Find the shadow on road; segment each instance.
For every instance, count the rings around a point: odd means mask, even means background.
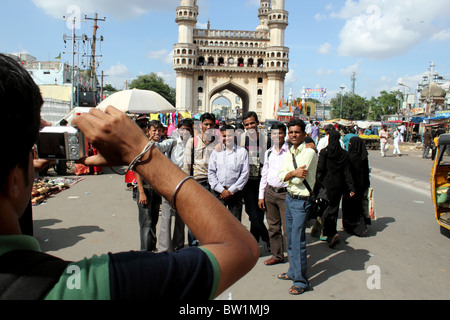
[[[86,239],[81,235],[97,232],[104,232],[104,230],[97,226],[79,226],[67,228],[53,229],[47,227],[55,225],[63,221],[56,219],[48,219],[44,220],[34,220],[34,234],[43,252],[56,251],[73,246],[80,241]]]
[[[354,236],[345,232],[339,232],[341,242],[333,249],[330,249],[326,242],[311,238],[308,234],[308,273],[310,278],[310,282],[313,287],[317,286],[340,273],[348,270],[357,271],[363,271],[366,267],[366,263],[370,260],[371,256],[369,251],[365,249],[356,249],[348,245],[347,239]],[[395,219],[391,217],[382,217],[377,220],[372,222],[372,225],[368,226],[368,232],[367,237],[373,237],[387,228],[389,224],[395,222]]]

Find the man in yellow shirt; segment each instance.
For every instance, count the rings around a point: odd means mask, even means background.
[[[311,207],[311,195],[310,191],[314,188],[315,183],[318,159],[315,150],[306,147],[304,140],[306,136],[305,129],[305,123],[301,120],[295,119],[288,123],[288,131],[289,139],[293,146],[291,147],[290,152],[286,154],[285,160],[279,174],[280,181],[287,182],[288,193],[286,197],[286,224],[288,244],[289,264],[289,271],[278,276],[279,279],[293,281],[293,285],[290,289],[290,294],[296,295],[304,293],[309,287],[309,282],[306,274],[307,268],[306,237],[306,224]]]

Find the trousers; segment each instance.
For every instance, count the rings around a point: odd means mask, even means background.
[[[159,217],[159,213],[161,202],[161,196],[154,190],[145,188],[144,190],[148,201],[148,205],[143,205],[139,204],[139,193],[135,187],[134,189],[135,197],[137,202],[139,214],[140,237],[141,247],[141,251],[152,251],[156,250],[157,237],[156,234],[156,228],[158,221]]]
[[[286,197],[286,226],[288,246],[289,262],[289,269],[286,275],[290,278],[293,279],[294,285],[305,289],[309,287],[309,281],[307,275],[307,257],[306,234],[306,223],[308,219],[308,215],[311,209],[311,204],[309,201],[292,199],[288,194]]]
[[[199,242],[195,236],[189,228],[188,229],[188,243],[190,247],[199,245]],[[211,188],[209,184],[208,180],[204,180],[200,181],[197,180],[197,182],[207,190],[211,192]]]
[[[246,185],[243,190],[243,196],[245,207],[246,212],[249,217],[250,223],[250,232],[255,238],[258,243],[260,239],[265,242],[269,242],[269,236],[268,231],[264,223],[264,211],[259,208],[258,203],[259,191],[259,187],[260,179],[249,179]]]
[[[233,196],[226,200],[220,198],[220,194],[214,190],[214,194],[217,198],[231,213],[237,219],[241,222],[242,218],[242,211],[243,207],[242,200],[242,192],[240,191],[235,193]]]
[[[185,224],[179,215],[176,210],[173,209],[168,200],[162,198],[161,212],[160,225],[160,230],[158,238],[158,252],[173,252],[183,248],[185,241]],[[172,233],[172,218],[174,218],[174,222],[173,235]]]
[[[270,250],[273,257],[278,260],[284,260],[284,247],[287,246],[286,229],[286,192],[282,193],[277,193],[267,186],[265,192],[266,220],[267,220],[269,237],[270,241]]]

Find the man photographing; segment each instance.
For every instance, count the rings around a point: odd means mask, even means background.
[[[40,122],[40,111],[43,102],[38,88],[29,75],[16,61],[0,54],[0,106],[5,123],[0,128],[0,136],[9,138],[2,139],[2,148],[9,151],[9,157],[1,157],[0,178],[0,293],[1,299],[97,300],[121,299],[132,300],[177,300],[214,298],[246,274],[255,264],[259,255],[258,245],[251,235],[227,210],[216,198],[184,173],[156,148],[152,148],[142,130],[125,114],[110,106],[105,112],[95,109],[74,119],[73,124],[78,127],[101,154],[83,160],[85,165],[109,166],[130,165],[136,158],[140,160],[133,169],[143,176],[165,198],[177,209],[181,217],[197,236],[203,247],[182,249],[177,253],[128,252],[104,255],[69,263],[41,253],[38,242],[32,237],[22,235],[18,220],[25,210],[30,200],[34,176],[32,149],[38,138]],[[68,289],[67,282],[73,268],[79,270],[80,290]]]

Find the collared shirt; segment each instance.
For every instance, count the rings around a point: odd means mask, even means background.
[[[208,177],[208,168],[209,160],[211,155],[214,150],[216,143],[212,142],[207,144],[199,137],[192,137],[187,142],[185,151],[184,156],[184,160],[183,164],[182,169],[186,174],[191,175],[191,169],[193,166],[193,171],[192,176],[198,181],[206,180]],[[194,152],[194,162],[192,166],[192,152]],[[193,146],[195,141],[195,147]]]
[[[382,143],[386,143],[387,142],[389,137],[389,133],[385,130],[381,130],[379,134],[380,138],[380,142]]]
[[[311,130],[311,138],[317,138],[319,135],[319,127],[315,125],[314,125]]]
[[[264,165],[262,171],[262,175],[259,190],[259,199],[264,199],[265,190],[267,185],[277,188],[285,188],[288,184],[285,182],[281,182],[278,176],[281,168],[284,162],[284,159],[287,154],[289,154],[289,146],[287,142],[285,142],[279,152],[273,147],[272,147],[266,152]]]
[[[292,154],[294,154],[297,164],[297,169],[305,166],[308,171],[306,179],[311,188],[314,188],[316,177],[316,173],[317,169],[318,159],[317,155],[314,150],[310,148],[306,148],[305,142],[295,150],[293,145],[284,158],[284,162],[280,171],[279,176],[280,181],[284,182],[286,175],[290,172],[295,170]],[[299,196],[310,196],[310,194],[303,182],[303,178],[295,177],[288,181],[287,180],[288,185],[287,188],[289,193]]]
[[[219,193],[221,193],[227,188],[230,192],[235,193],[242,190],[248,181],[249,175],[249,163],[248,152],[244,149],[236,145],[230,150],[226,149],[225,151],[219,152],[215,150],[212,153],[209,161],[208,172],[208,179],[212,189]]]
[[[317,145],[317,154],[320,154],[320,151],[328,146],[328,144],[329,136],[327,135],[320,139]],[[344,143],[341,138],[340,140],[340,144],[343,149],[345,149],[345,147]]]
[[[157,144],[158,149],[163,153],[176,165],[181,168],[183,167],[185,148],[185,146],[181,138],[177,135],[173,135],[168,139],[164,140],[164,141]]]
[[[248,152],[249,158],[250,172],[249,179],[254,180],[260,180],[261,176],[261,170],[263,166],[264,156],[263,156],[268,148],[272,143],[270,138],[266,139],[263,133],[258,131],[258,140],[249,139],[248,133],[241,135],[241,139],[238,142],[239,146],[244,147]]]

